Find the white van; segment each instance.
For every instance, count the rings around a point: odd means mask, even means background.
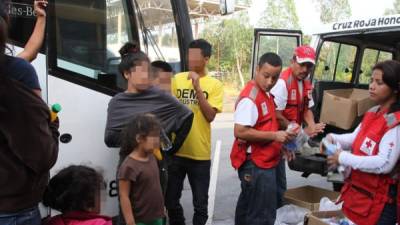
[[[313,96],[315,103],[313,110],[315,118],[318,122],[320,115],[323,98],[324,90],[354,88],[367,89],[371,73],[371,69],[377,62],[390,59],[400,60],[400,14],[362,19],[357,19],[340,22],[336,22],[322,27],[321,31],[313,35],[310,45],[316,50],[317,56],[316,64],[310,75],[314,87]],[[255,29],[254,38],[252,62],[252,74],[256,67],[256,63],[261,55],[266,52],[271,51],[276,53],[281,56],[285,68],[289,65],[295,47],[302,44],[302,31],[296,30]],[[324,176],[328,174],[325,158],[321,155],[315,154],[313,155],[298,155],[297,159],[289,164],[290,168],[295,170],[304,172],[303,176],[307,177],[310,173],[316,173]],[[331,132],[339,133],[350,132],[357,126],[356,122],[350,129],[344,130],[331,125],[326,126],[325,134]],[[333,179],[335,189],[341,186],[335,184],[341,182],[340,179]],[[321,135],[313,141],[317,141],[324,135]]]

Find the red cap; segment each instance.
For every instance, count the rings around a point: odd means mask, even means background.
[[[304,45],[297,47],[294,52],[294,54],[296,57],[297,64],[298,63],[302,63],[309,62],[313,64],[315,64],[315,52],[313,48],[307,45]]]

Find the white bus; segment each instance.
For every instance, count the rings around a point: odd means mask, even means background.
[[[171,64],[177,72],[186,69],[186,47],[193,38],[188,6],[199,4],[195,1],[167,0],[49,0],[47,11],[46,39],[40,54],[33,63],[39,77],[43,98],[49,105],[58,103],[62,106],[62,110],[59,114],[60,122],[60,144],[58,160],[51,172],[53,174],[71,164],[82,164],[94,167],[102,171],[106,181],[105,188],[102,192],[102,201],[101,205],[102,213],[111,216],[116,216],[118,209],[116,184],[115,180],[119,149],[108,149],[104,143],[104,134],[108,102],[113,95],[125,88],[125,81],[118,73],[117,67],[120,60],[118,50],[125,42],[134,41],[140,43],[142,50],[148,53],[152,60],[161,59]],[[9,11],[11,21],[9,46],[14,50],[14,54],[18,53],[26,43],[29,38],[35,23],[35,17],[33,13],[33,0],[11,0]],[[225,14],[232,11],[232,1],[214,1],[213,7]]]

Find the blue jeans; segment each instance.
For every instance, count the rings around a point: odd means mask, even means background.
[[[235,225],[274,225],[276,217],[277,201],[276,196],[277,198],[276,168],[264,169],[257,167],[251,160],[247,160],[239,169],[238,173],[241,184],[241,192],[238,199],[235,215]]]
[[[377,223],[377,225],[394,225],[396,224],[397,214],[397,205],[395,200],[393,203],[387,204],[385,206]],[[396,199],[397,197],[397,187],[396,185],[391,185],[389,191],[389,195],[393,198],[391,199]]]
[[[180,201],[185,177],[187,176],[192,190],[194,210],[193,221],[193,225],[205,225],[208,218],[208,193],[210,178],[211,160],[194,160],[177,156],[173,156],[170,160],[168,168],[168,182],[165,200],[166,207],[168,211],[169,221],[169,225],[185,225],[185,221],[183,209]]]
[[[283,196],[287,189],[286,172],[286,160],[283,158],[282,158],[276,168],[277,190],[277,208],[279,208],[283,206],[284,204]]]
[[[41,216],[37,206],[32,208],[22,210],[18,212],[12,213],[0,213],[0,224],[3,225],[41,225]]]

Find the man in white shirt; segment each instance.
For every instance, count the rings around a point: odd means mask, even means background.
[[[311,137],[323,131],[326,124],[314,122],[314,115],[310,109],[314,104],[312,97],[312,85],[309,79],[309,74],[314,66],[315,62],[315,53],[314,49],[307,45],[303,45],[296,48],[293,55],[290,66],[280,74],[280,78],[270,92],[273,94],[276,106],[277,114],[281,114],[280,119],[281,124],[284,128],[291,122],[295,122],[302,127],[303,123],[308,124],[304,131]],[[277,168],[278,199],[277,203],[280,208],[283,204],[283,194],[286,190],[286,185],[285,162],[283,158],[282,160]]]

